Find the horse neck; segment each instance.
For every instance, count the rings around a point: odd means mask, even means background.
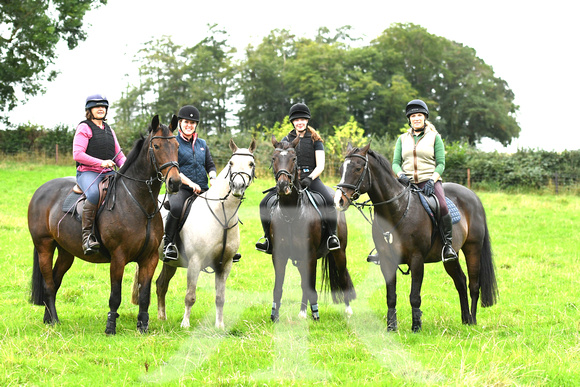
[[[151,198],[149,191],[149,184],[145,184],[145,181],[151,181],[150,185],[153,196],[156,198],[161,190],[162,182],[157,179],[157,173],[148,156],[148,142],[146,141],[140,151],[139,156],[124,174],[129,178],[124,180],[126,184],[136,198],[143,197]]]
[[[229,180],[225,179],[220,173],[217,178],[213,180],[212,184],[209,190],[205,192],[205,196],[210,202],[216,204],[210,205],[213,207],[219,206],[221,209],[222,203],[227,213],[231,212],[236,211],[240,204],[241,198],[238,198],[231,194],[229,183]]]
[[[369,157],[369,169],[371,184],[368,194],[369,197],[373,203],[379,203],[388,201],[400,194],[401,194],[404,188],[393,175],[390,170],[385,170],[384,166],[381,166],[378,160],[373,157]],[[393,209],[400,208],[403,202],[406,207],[407,197],[404,195],[390,203],[385,204]]]

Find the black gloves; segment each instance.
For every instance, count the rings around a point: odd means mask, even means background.
[[[398,177],[398,181],[405,186],[408,186],[410,183],[410,179],[404,174],[403,174]]]
[[[312,178],[308,177],[304,178],[305,179],[300,180],[301,186],[304,188],[302,189],[306,189],[311,185],[312,181]]]
[[[434,181],[431,179],[430,178],[424,186],[423,189],[424,194],[428,196],[432,195],[434,192]]]

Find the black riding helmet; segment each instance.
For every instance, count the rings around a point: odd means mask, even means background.
[[[186,119],[192,121],[199,122],[200,118],[200,114],[198,109],[192,105],[186,105],[181,108],[178,113],[178,119]]]
[[[108,110],[109,104],[107,99],[105,95],[99,94],[93,94],[95,95],[91,95],[86,98],[85,109],[86,110],[90,109],[96,106],[105,106]]]
[[[294,119],[301,118],[310,119],[311,117],[310,108],[309,110],[308,106],[302,103],[298,103],[293,105],[290,109],[289,114],[289,119],[291,123]]]
[[[410,115],[418,113],[421,113],[425,115],[426,120],[429,116],[429,111],[427,106],[425,102],[421,100],[417,99],[409,102],[406,107],[406,116],[409,120]]]

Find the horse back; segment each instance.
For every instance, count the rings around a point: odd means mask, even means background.
[[[454,202],[461,214],[460,228],[464,234],[464,240],[471,237],[481,240],[485,233],[486,217],[485,210],[481,201],[477,195],[473,191],[462,185],[451,183],[445,183],[444,186],[445,195]],[[454,239],[457,232],[455,227],[454,229]]]

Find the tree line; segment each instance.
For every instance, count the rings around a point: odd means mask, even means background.
[[[263,128],[271,128],[283,122],[292,103],[305,102],[313,113],[311,124],[325,135],[331,134],[334,129],[350,121],[351,117],[363,128],[366,136],[397,136],[406,125],[405,106],[410,99],[421,98],[430,106],[430,117],[444,138],[450,141],[464,141],[473,145],[486,136],[506,145],[521,132],[515,117],[518,107],[514,103],[514,95],[506,82],[494,74],[492,67],[476,56],[475,50],[464,45],[429,33],[425,28],[412,24],[394,24],[368,44],[360,45],[361,39],[351,35],[351,27],[345,26],[334,31],[321,27],[314,38],[297,37],[288,30],[272,30],[259,45],[246,47],[242,60],[236,60],[236,50],[227,43],[227,32],[214,25],[209,27],[207,36],[191,46],[176,45],[168,35],[145,43],[134,60],[139,66],[139,82],[128,85],[120,100],[116,102],[116,129],[127,135],[134,135],[154,113],[169,119],[181,105],[192,104],[200,109],[203,125],[208,133],[227,133],[235,131],[260,133]]]

